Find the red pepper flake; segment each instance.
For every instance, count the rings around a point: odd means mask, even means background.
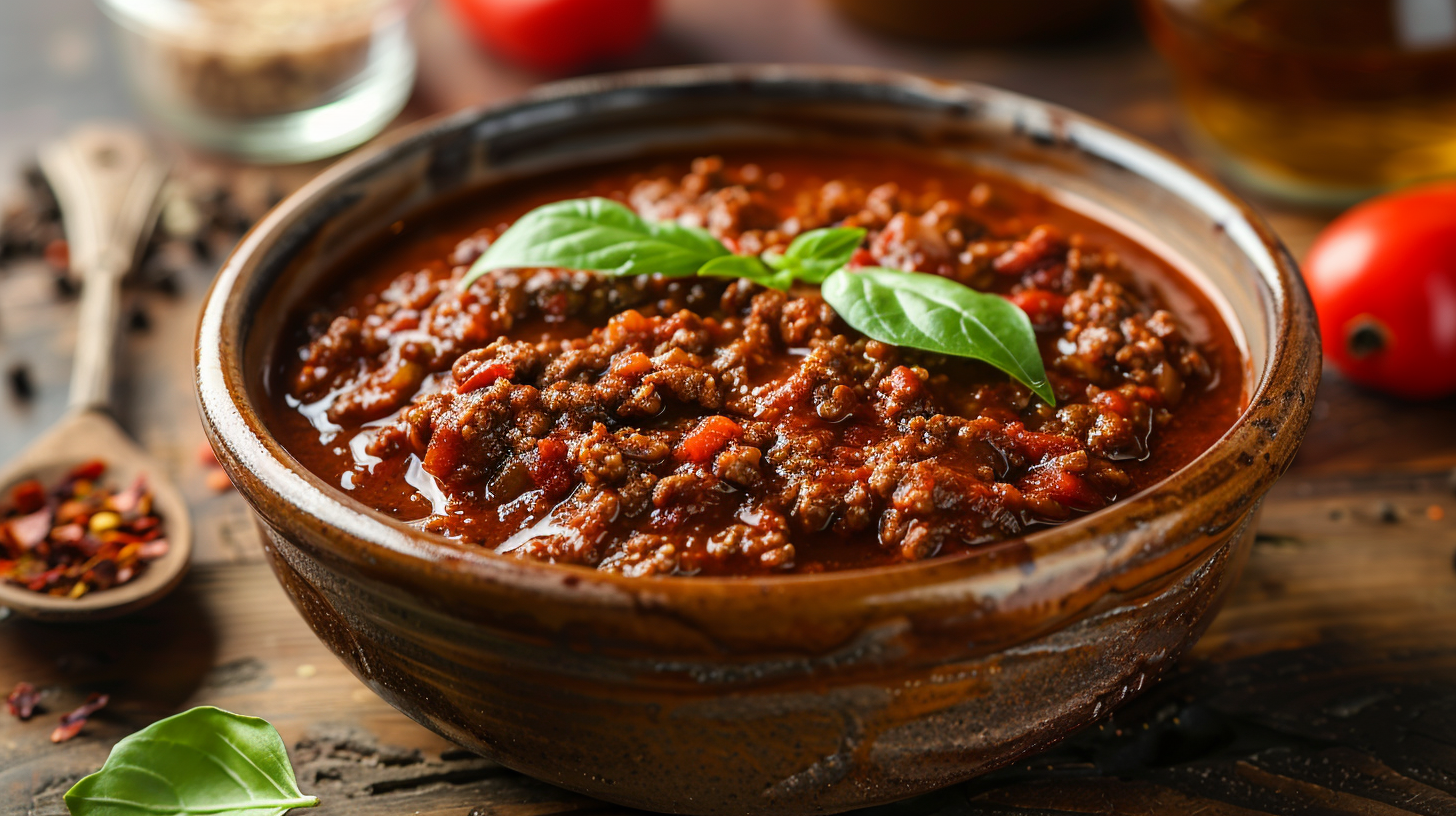
[[[123,584],[139,575],[149,562],[165,555],[169,548],[161,518],[153,510],[153,496],[141,478],[119,493],[102,485],[106,464],[98,460],[79,465],[49,491],[37,482],[25,482],[11,492],[11,507],[0,507],[0,580],[53,596],[74,598]]]
[[[53,514],[49,509],[42,509],[33,513],[13,518],[7,523],[11,536],[20,547],[25,550],[31,550],[44,541],[51,529]]]
[[[21,514],[28,514],[38,511],[46,505],[46,497],[43,485],[37,480],[32,479],[20,483],[12,491],[11,501],[15,506],[17,512]]]
[[[63,239],[57,238],[50,241],[44,248],[43,255],[46,262],[54,271],[63,273],[69,271],[70,263],[69,244]]]
[[[104,474],[106,467],[105,461],[99,460],[92,460],[79,465],[72,469],[68,476],[69,479],[76,480],[94,481],[98,479]]]
[[[6,699],[6,706],[10,714],[23,721],[31,718],[42,696],[40,692],[30,683],[20,682]]]
[[[90,716],[108,704],[109,700],[109,695],[92,693],[85,703],[60,718],[60,725],[53,730],[50,738],[53,743],[68,741],[80,733]]]

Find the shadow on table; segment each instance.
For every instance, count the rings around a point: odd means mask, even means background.
[[[94,692],[109,694],[112,700],[101,719],[121,726],[120,733],[129,733],[177,711],[204,683],[215,662],[218,637],[209,609],[200,596],[202,584],[189,575],[169,596],[148,607],[114,620],[79,624],[42,623],[14,618],[0,624],[0,654],[4,654],[5,672],[47,691],[44,703],[48,714],[62,712]]]

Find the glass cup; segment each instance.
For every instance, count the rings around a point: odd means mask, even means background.
[[[1232,180],[1278,198],[1305,204],[1344,205],[1383,190],[1422,180],[1456,174],[1456,0],[1142,0],[1142,13],[1151,38],[1175,70],[1194,142]]]
[[[160,121],[200,147],[259,162],[302,162],[342,153],[376,134],[404,107],[413,85],[417,56],[407,28],[412,0],[97,0],[118,26],[123,56],[139,100]]]

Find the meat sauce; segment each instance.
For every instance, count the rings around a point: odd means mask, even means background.
[[[807,573],[905,562],[971,550],[1086,514],[1154,484],[1198,456],[1230,427],[1244,403],[1243,360],[1209,299],[1162,260],[1126,237],[1008,181],[898,153],[843,153],[775,147],[649,159],[547,178],[423,215],[348,263],[295,319],[270,371],[271,427],[303,465],[366,504],[427,530],[516,557],[579,564],[635,576]],[[462,290],[458,283],[471,263],[518,215],[545,202],[587,195],[617,198],[648,218],[702,226],[739,254],[783,249],[797,233],[824,226],[864,226],[869,234],[851,264],[935,273],[1006,297],[1030,315],[1058,402],[1053,408],[990,365],[884,345],[848,328],[811,286],[780,293],[740,279],[621,277],[552,269],[497,270]]]

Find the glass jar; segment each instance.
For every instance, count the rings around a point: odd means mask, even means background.
[[[1456,0],[1141,0],[1144,19],[1152,39],[1176,71],[1180,92],[1196,144],[1236,181],[1288,201],[1341,206],[1385,189],[1456,173]]]
[[[260,162],[301,162],[325,157],[350,149],[378,133],[404,107],[413,85],[417,57],[408,31],[408,14],[414,0],[97,0],[117,24],[124,58],[139,100],[160,121],[200,147]]]

